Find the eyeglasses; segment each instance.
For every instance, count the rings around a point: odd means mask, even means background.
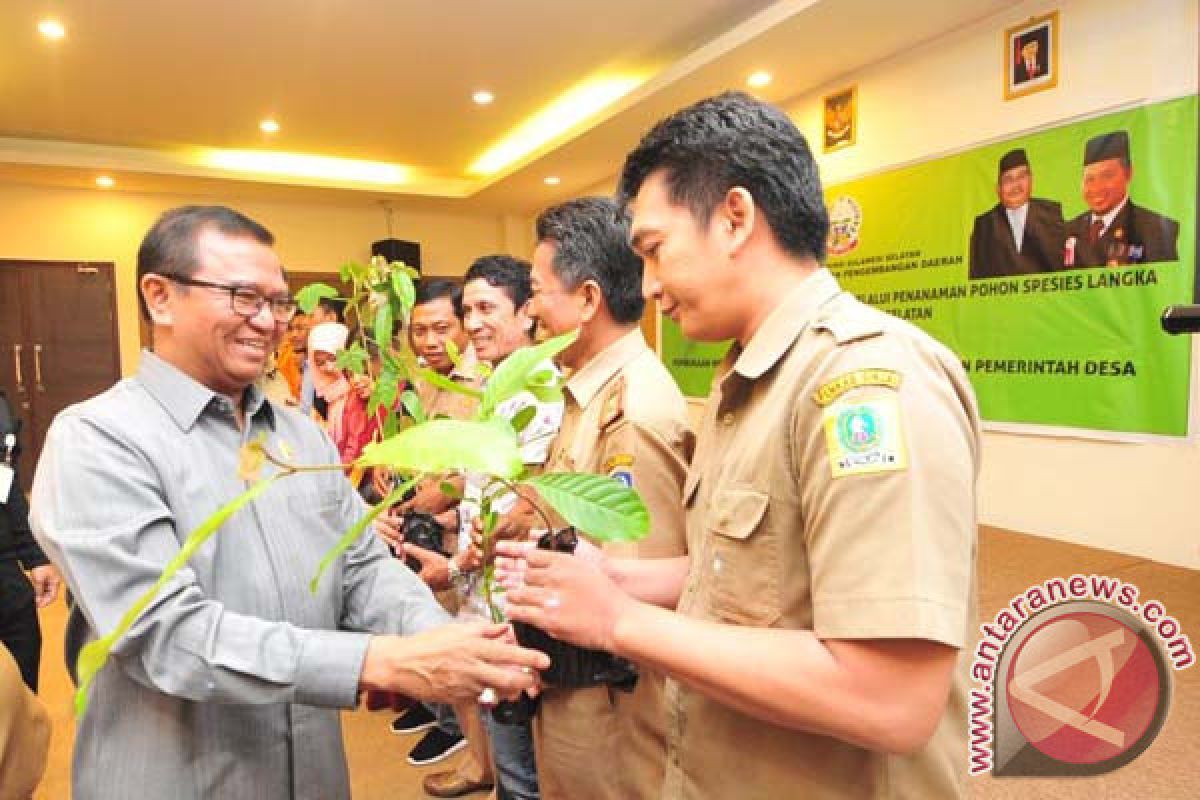
[[[269,304],[273,318],[278,323],[288,323],[296,313],[297,305],[294,299],[289,296],[268,298],[250,287],[222,284],[198,279],[175,276],[164,276],[173,282],[180,284],[220,290],[229,292],[231,309],[234,313],[247,318],[252,318],[258,315],[265,304]]]

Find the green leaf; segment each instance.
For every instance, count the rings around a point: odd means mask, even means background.
[[[96,676],[106,663],[112,648],[128,631],[159,592],[224,523],[230,517],[260,495],[285,473],[279,473],[255,484],[212,514],[186,538],[178,553],[169,561],[156,581],[124,614],[113,631],[85,646],[80,653],[77,663],[77,672],[79,683],[74,700],[76,717],[81,717],[86,713],[90,688]]]
[[[298,307],[303,313],[308,314],[314,310],[322,298],[338,298],[338,290],[330,285],[320,282],[305,285],[296,295],[295,300]]]
[[[420,424],[428,420],[417,393],[410,389],[406,389],[401,395],[401,403],[403,407],[416,423]]]
[[[598,541],[636,541],[648,535],[650,522],[648,510],[637,492],[614,479],[603,475],[576,473],[547,473],[530,478],[522,483],[532,487],[569,523]]]
[[[457,345],[452,340],[448,339],[445,342],[445,347],[447,354],[455,368],[461,368],[461,353]]]
[[[420,278],[420,271],[416,268],[408,265],[402,261],[392,261],[388,266],[393,270],[403,272],[415,281]]]
[[[441,481],[439,484],[439,489],[443,495],[449,498],[457,500],[462,499],[462,494],[455,485],[447,481]]]
[[[391,306],[383,303],[376,312],[374,320],[374,332],[375,340],[381,352],[392,348],[394,337],[394,324],[395,320]]]
[[[357,374],[366,374],[366,366],[369,357],[366,351],[359,342],[355,341],[351,346],[338,352],[336,356],[336,363],[339,368],[343,369],[347,369]]]
[[[519,474],[523,466],[515,435],[511,429],[487,423],[446,419],[436,420],[413,426],[386,440],[368,445],[355,464],[363,467],[383,465],[403,473],[440,473],[452,471],[468,470],[509,478]]]
[[[401,420],[396,414],[388,414],[384,420],[382,428],[383,437],[386,439],[394,436],[399,432]]]
[[[524,431],[536,416],[537,410],[536,406],[531,405],[523,408],[512,418],[511,424],[515,432],[519,434]]]
[[[399,387],[399,376],[388,365],[384,365],[375,384],[368,402],[368,414],[372,415],[381,407],[389,411],[394,408]]]
[[[563,390],[558,386],[540,386],[534,385],[526,388],[540,403],[550,403],[561,402],[563,399]]]
[[[562,351],[576,340],[579,331],[571,331],[534,346],[521,348],[515,351],[497,366],[485,385],[483,395],[477,417],[483,419],[491,415],[499,404],[525,390],[531,373],[538,369],[543,362]]]
[[[467,385],[460,383],[427,368],[422,368],[417,371],[417,378],[436,387],[464,395],[478,400],[482,398],[483,393]]]
[[[311,593],[315,594],[317,590],[321,576],[336,560],[339,556],[355,542],[366,528],[385,510],[403,499],[403,495],[416,483],[418,478],[414,477],[394,488],[379,504],[372,507],[364,517],[352,526],[324,556],[321,560],[317,572],[310,582],[309,588]]]
[[[344,281],[353,282],[356,286],[368,280],[370,271],[370,266],[361,264],[356,262],[346,262],[339,267],[339,277]]]
[[[410,315],[415,302],[415,287],[413,279],[407,271],[407,267],[399,262],[393,262],[392,267],[401,267],[391,272],[391,282],[393,291],[401,303],[403,310],[405,319]]]

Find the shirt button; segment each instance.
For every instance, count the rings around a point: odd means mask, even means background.
[[[723,425],[730,426],[734,423],[734,414],[731,412],[727,412],[721,416],[721,422]]]

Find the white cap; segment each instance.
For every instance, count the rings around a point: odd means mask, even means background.
[[[349,334],[348,328],[343,324],[336,322],[325,322],[315,326],[310,330],[308,338],[308,348],[310,352],[320,351],[335,354],[345,348]]]

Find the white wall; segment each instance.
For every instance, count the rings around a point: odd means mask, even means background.
[[[811,141],[821,141],[820,96],[855,82],[858,86],[859,126],[856,146],[819,158],[826,185],[1139,100],[1170,97],[1197,92],[1197,0],[1062,0],[1053,3],[1040,0],[1015,5],[1005,12],[837,80],[789,103],[788,110]],[[989,524],[1200,569],[1200,510],[1195,501],[1200,483],[1200,439],[1162,440],[1133,444],[989,432],[985,435],[984,466],[980,485],[981,519]],[[1001,35],[1005,28],[1058,8],[1062,33],[1060,48],[1061,79],[1057,88],[1005,103],[1001,89]],[[1193,350],[1193,376],[1200,368],[1199,346]],[[1193,387],[1193,422],[1200,395]]]

